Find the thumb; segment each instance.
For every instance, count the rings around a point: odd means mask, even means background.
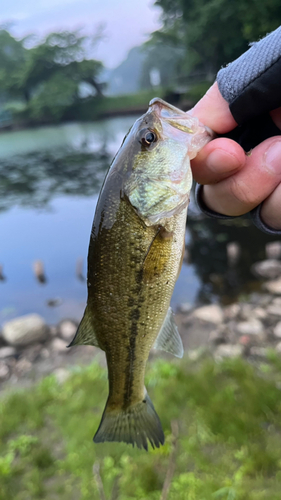
[[[189,112],[191,114],[196,117],[205,125],[209,127],[217,133],[219,134],[223,134],[235,128],[237,124],[232,115],[229,109],[229,105],[226,100],[222,96],[218,87],[217,82],[215,82],[201,99]]]

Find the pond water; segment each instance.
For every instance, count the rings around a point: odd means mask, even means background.
[[[121,117],[88,124],[74,123],[23,131],[5,132],[0,135],[0,267],[0,324],[13,317],[36,311],[52,324],[65,317],[80,318],[84,309],[86,298],[86,263],[89,237],[98,194],[107,169],[123,138],[136,117]],[[174,291],[172,304],[216,301],[228,302],[240,294],[260,287],[250,273],[251,263],[264,257],[264,246],[271,238],[257,231],[247,219],[237,219],[233,222],[216,221],[199,217],[194,205],[191,204],[186,237],[187,251],[182,270]],[[240,259],[234,268],[227,260],[226,244],[233,241],[239,242]],[[40,282],[34,274],[34,264],[37,260],[43,264],[44,274]]]

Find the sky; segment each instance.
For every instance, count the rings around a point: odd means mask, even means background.
[[[106,67],[113,68],[125,59],[128,50],[134,46],[139,45],[148,39],[150,33],[160,27],[159,18],[162,10],[153,6],[153,0],[10,0],[1,2],[0,17],[0,26],[11,22],[10,32],[17,37],[21,37],[33,33],[41,38],[49,32],[64,29],[71,29],[82,28],[87,33],[95,33],[99,27],[103,26],[103,38],[93,49],[91,57],[102,60]]]

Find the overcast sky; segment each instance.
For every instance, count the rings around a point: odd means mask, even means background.
[[[85,27],[85,31],[93,33],[100,24],[104,25],[105,38],[99,42],[92,55],[94,58],[101,59],[107,67],[113,67],[119,64],[125,57],[130,48],[140,44],[147,39],[149,34],[160,26],[159,21],[160,9],[153,6],[153,0],[1,0],[0,23],[14,22],[11,31],[14,36],[23,36],[32,33],[42,36],[51,31],[62,29],[70,29]]]

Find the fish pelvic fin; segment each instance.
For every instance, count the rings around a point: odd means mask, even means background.
[[[67,347],[71,347],[77,345],[90,345],[100,347],[98,340],[96,336],[92,322],[91,316],[87,305],[83,317],[79,325],[75,335],[72,341]]]
[[[153,448],[159,448],[162,443],[163,446],[165,440],[163,431],[160,420],[147,393],[143,400],[125,409],[121,409],[120,411],[108,409],[108,402],[105,408],[99,427],[93,439],[95,443],[106,442],[104,441],[115,442],[124,442],[128,444],[136,445],[139,449],[143,448],[148,452],[148,441]]]

